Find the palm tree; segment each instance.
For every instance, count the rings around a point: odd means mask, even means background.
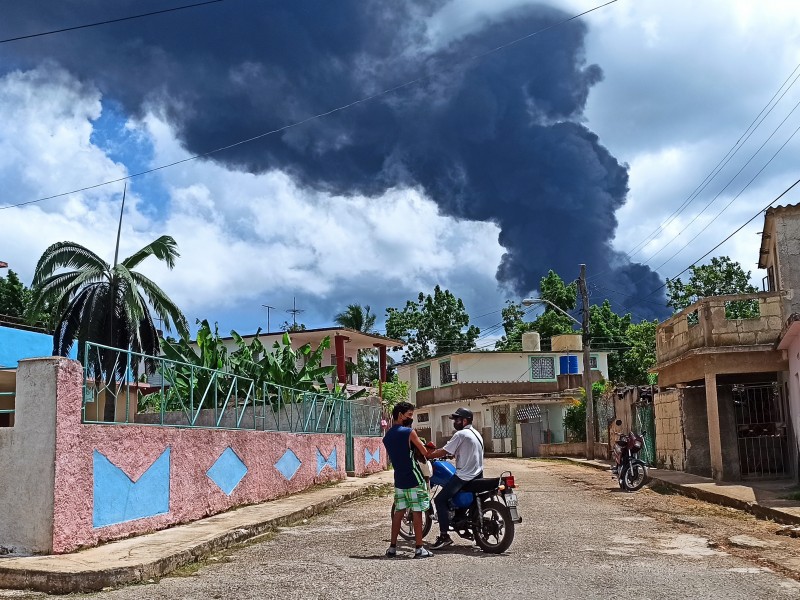
[[[116,382],[126,377],[127,362],[119,360],[119,352],[98,348],[97,356],[85,357],[86,342],[92,342],[115,348],[156,356],[160,350],[159,333],[153,322],[153,313],[169,331],[174,327],[181,335],[188,334],[188,324],[181,311],[157,284],[134,269],[149,256],[154,256],[172,269],[179,254],[175,240],[169,236],[162,236],[119,263],[119,233],[113,267],[92,251],[74,242],[58,242],[46,249],[37,265],[32,283],[33,289],[32,314],[49,302],[55,307],[58,318],[53,336],[53,356],[67,356],[75,340],[79,342],[78,359],[90,369],[99,383],[101,378],[111,392],[111,397],[116,397]],[[115,401],[105,403],[104,420],[113,422],[115,414]],[[153,373],[155,361],[145,360],[145,370]],[[134,377],[138,376],[138,361],[131,361]]]
[[[349,304],[345,310],[334,317],[334,322],[338,325],[366,333],[370,333],[374,331],[374,327],[376,316],[370,312],[371,308],[368,304],[363,307],[359,304]]]

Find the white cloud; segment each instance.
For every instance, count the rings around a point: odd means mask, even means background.
[[[298,293],[324,300],[360,293],[367,297],[351,297],[350,301],[370,302],[369,294],[379,292],[382,301],[391,290],[396,305],[438,283],[445,286],[462,281],[473,281],[477,288],[495,290],[494,273],[503,251],[497,241],[499,230],[494,224],[460,221],[440,215],[435,204],[416,190],[393,189],[379,198],[333,196],[300,188],[287,175],[278,171],[259,175],[230,171],[209,160],[195,160],[158,172],[170,200],[157,219],[149,219],[139,212],[140,200],[134,193],[128,196],[120,255],[126,256],[164,233],[175,237],[182,255],[172,273],[153,259],[142,264],[141,270],[155,279],[192,319],[195,314],[214,319],[222,312],[233,313],[259,306],[257,298]],[[126,175],[125,166],[113,163],[91,140],[93,121],[99,116],[101,98],[97,90],[81,85],[66,73],[50,65],[34,71],[10,74],[0,79],[0,118],[14,127],[0,134],[0,160],[6,181],[7,203],[26,200]],[[67,239],[86,245],[111,262],[118,218],[120,184],[20,208],[0,211],[0,255],[29,282],[39,255],[49,244]],[[153,166],[187,158],[168,125],[152,111],[141,122],[129,121],[127,128],[150,140],[154,148]],[[327,319],[341,307],[337,305],[320,310]]]

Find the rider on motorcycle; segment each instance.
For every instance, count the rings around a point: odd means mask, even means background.
[[[453,425],[456,432],[443,448],[428,453],[428,458],[440,458],[450,455],[455,456],[456,468],[456,473],[441,490],[435,498],[435,502],[439,521],[440,533],[431,548],[438,549],[451,545],[453,541],[448,534],[450,524],[448,503],[461,489],[468,482],[483,475],[483,441],[479,433],[472,427],[473,413],[467,408],[458,408],[450,417],[453,421]]]

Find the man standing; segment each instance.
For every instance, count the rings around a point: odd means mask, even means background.
[[[430,508],[428,488],[418,462],[414,457],[413,449],[416,448],[422,456],[427,457],[429,453],[411,426],[413,422],[414,406],[407,402],[399,402],[392,410],[393,424],[384,437],[383,442],[394,469],[395,499],[395,511],[392,518],[391,537],[390,545],[386,552],[386,556],[392,558],[397,554],[396,545],[402,521],[408,509],[412,512],[416,546],[413,558],[430,558],[434,554],[423,547],[422,532],[422,513]]]
[[[458,408],[450,417],[453,421],[453,426],[456,432],[443,448],[434,451],[428,454],[428,458],[440,458],[449,454],[455,456],[456,464],[456,473],[447,483],[437,495],[435,501],[440,529],[440,533],[431,548],[438,549],[451,545],[453,542],[448,533],[450,524],[448,504],[450,499],[454,497],[467,482],[483,476],[483,441],[479,433],[472,427],[473,417],[473,412],[465,408]]]

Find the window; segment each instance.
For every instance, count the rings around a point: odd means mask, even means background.
[[[429,422],[429,413],[418,413],[417,412],[416,417],[418,423],[425,423]]]
[[[530,359],[530,371],[532,380],[556,380],[555,367],[555,357],[531,357]]]
[[[439,362],[440,374],[440,384],[446,384],[450,383],[455,380],[450,370],[450,360],[446,361]]]
[[[425,365],[427,366],[417,368],[417,373],[418,379],[417,386],[419,388],[425,388],[431,386],[431,378],[430,365]]]
[[[597,356],[590,356],[589,365],[590,363],[590,369],[597,369],[598,367],[598,360]]]

